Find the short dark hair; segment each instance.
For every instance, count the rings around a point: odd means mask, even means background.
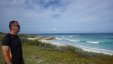
[[[16,22],[17,23],[19,22],[15,20],[11,20],[13,21],[10,21],[9,26],[10,31],[11,29],[11,25],[15,23]],[[19,29],[20,32],[20,25],[18,25]]]

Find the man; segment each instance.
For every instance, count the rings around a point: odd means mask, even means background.
[[[2,43],[2,51],[3,57],[5,61],[6,64],[24,64],[22,50],[21,42],[18,35],[17,34],[20,30],[20,26],[18,22],[19,21],[11,21],[9,24],[10,32],[3,38]]]

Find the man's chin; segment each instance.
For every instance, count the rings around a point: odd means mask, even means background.
[[[18,32],[20,31],[15,31],[16,34],[20,33]]]

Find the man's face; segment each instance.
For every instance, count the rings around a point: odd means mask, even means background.
[[[19,26],[18,22],[15,22],[15,23],[11,25],[11,30],[17,33],[19,32]]]

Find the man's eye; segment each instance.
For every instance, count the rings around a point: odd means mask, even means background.
[[[12,25],[15,26],[19,27],[19,25]]]

